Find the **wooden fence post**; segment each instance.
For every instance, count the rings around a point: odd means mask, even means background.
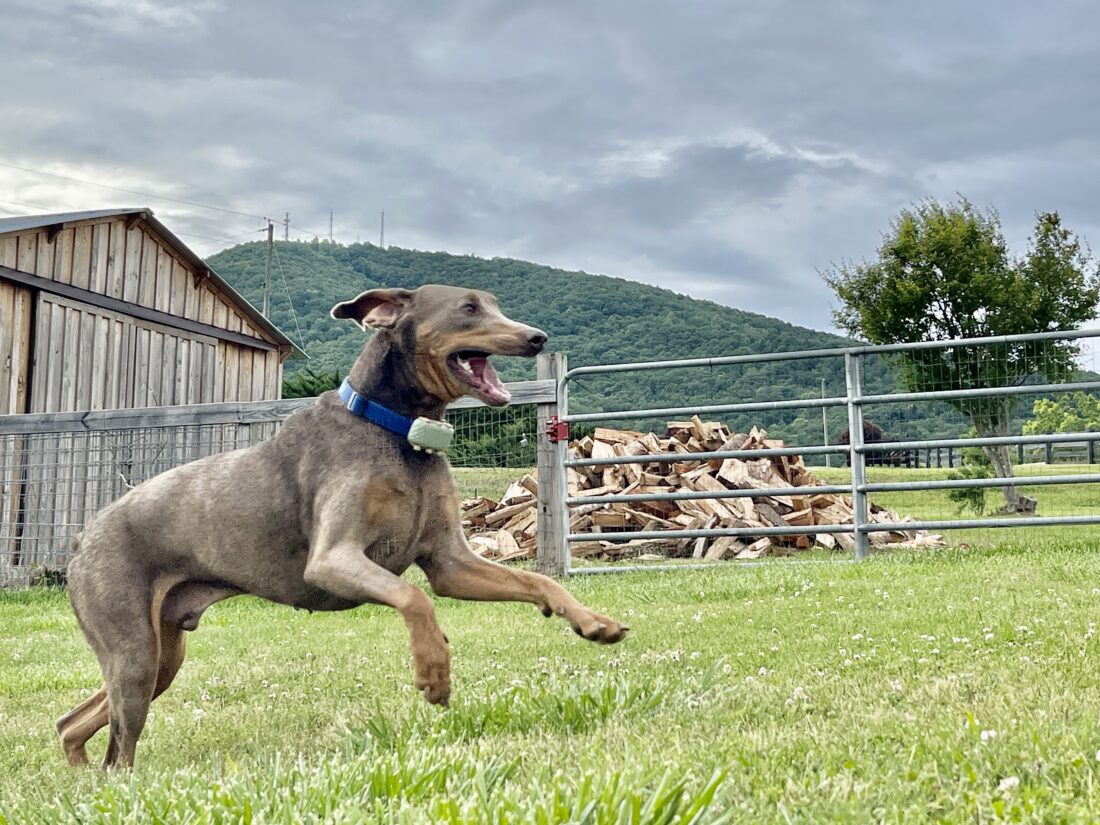
[[[567,476],[564,461],[568,453],[568,439],[561,441],[551,441],[548,429],[552,420],[568,414],[567,392],[563,391],[561,402],[541,403],[537,405],[537,459],[538,495],[536,569],[546,575],[563,576],[569,571],[569,545],[566,538],[569,527],[568,513],[564,501],[567,494]],[[557,383],[567,370],[567,359],[563,353],[545,353],[538,356],[536,363],[537,379],[552,379]]]

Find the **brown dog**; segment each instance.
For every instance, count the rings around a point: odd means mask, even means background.
[[[201,459],[148,480],[97,514],[82,533],[68,571],[69,594],[79,622],[101,665],[105,686],[57,722],[62,747],[71,765],[87,764],[85,742],[108,723],[111,735],[103,767],[132,764],[151,701],[170,685],[184,658],[184,631],[195,629],[204,610],[219,600],[245,593],[309,610],[343,610],[367,603],[387,604],[400,612],[409,630],[416,686],[429,702],[446,705],[450,691],[449,652],[428,596],[399,575],[415,562],[424,570],[435,594],[461,599],[526,601],[566,620],[584,638],[609,644],[621,640],[629,628],[586,608],[548,577],[491,563],[470,552],[461,529],[456,488],[446,459],[416,451],[404,438],[352,413],[336,392],[327,392],[313,406],[290,417],[272,440],[249,448]],[[377,330],[349,372],[349,383],[359,394],[402,415],[440,419],[448,403],[467,393],[499,407],[510,399],[487,359],[490,354],[534,356],[542,349],[546,334],[506,318],[488,293],[445,286],[425,286],[416,290],[374,289],[335,307],[331,314]]]

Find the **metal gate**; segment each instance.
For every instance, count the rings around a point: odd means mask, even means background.
[[[1100,329],[883,346],[852,347],[566,368],[563,360],[554,364],[558,384],[557,417],[546,423],[548,459],[540,472],[548,503],[540,551],[541,569],[561,574],[631,569],[623,564],[601,567],[574,567],[570,546],[579,542],[626,542],[639,539],[685,539],[745,536],[848,534],[854,537],[854,559],[866,558],[872,533],[905,530],[943,530],[1100,524],[1100,508],[1046,515],[943,518],[937,517],[891,522],[870,519],[868,499],[870,494],[1099,483],[1100,473],[1032,471],[1012,478],[998,471],[987,477],[873,481],[868,478],[868,456],[931,461],[934,454],[941,465],[945,450],[952,466],[962,450],[1014,446],[1022,462],[1025,450],[1038,446],[1049,462],[1054,445],[1083,444],[1091,461],[1100,432],[1024,433],[1011,412],[1025,400],[1100,390],[1100,374],[1082,369],[1053,381],[1043,376],[1052,372],[1052,352],[1081,352],[1080,342],[1100,338]],[[702,461],[800,456],[805,458],[846,457],[849,470],[842,480],[812,487],[812,492],[850,494],[853,512],[852,523],[643,531],[574,532],[569,529],[571,509],[588,505],[807,494],[807,487],[606,494],[591,496],[569,492],[568,471],[594,466],[633,464],[652,465],[685,459],[681,452],[578,458],[568,449],[570,433],[585,425],[698,416],[792,415],[820,410],[824,425],[819,439],[792,446],[691,453],[690,458]],[[813,361],[822,371],[822,393],[807,387],[795,398],[766,397],[734,403],[708,403],[621,410],[599,409],[599,400],[578,412],[569,411],[570,390],[582,379],[652,374],[662,377],[705,369],[758,370]],[[864,441],[865,412],[892,415],[899,408],[911,410],[913,427],[897,429],[932,432],[932,436],[898,437],[869,444]],[[904,370],[928,367],[928,375],[943,366],[943,385],[909,392],[902,378]],[[843,416],[850,439],[846,445],[829,438],[827,415]],[[826,395],[824,374],[829,374],[837,391]],[[977,433],[962,432],[968,416]],[[1002,380],[988,381],[991,371]]]

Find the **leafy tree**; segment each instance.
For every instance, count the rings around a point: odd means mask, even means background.
[[[1075,392],[1056,399],[1037,399],[1033,405],[1033,418],[1023,424],[1023,433],[1028,434],[1040,434],[1100,431],[1100,397],[1081,392]]]
[[[895,220],[874,261],[842,265],[822,275],[843,304],[833,315],[840,327],[875,344],[919,342],[1073,329],[1095,315],[1100,283],[1088,252],[1071,232],[1063,227],[1057,213],[1039,213],[1026,255],[1016,260],[1010,259],[996,212],[982,213],[964,198],[944,206],[931,199],[903,212]],[[1077,347],[1069,342],[1039,342],[910,350],[895,357],[906,385],[916,391],[1012,386],[1043,378],[1056,383],[1073,374]],[[967,397],[946,402],[969,419],[979,437],[1008,435],[1014,397],[1004,396],[983,398]],[[1012,466],[1007,447],[984,448],[996,474],[1011,478]],[[1010,486],[1004,488],[1006,511],[1033,511],[1035,503]]]
[[[315,397],[327,391],[337,389],[342,381],[342,377],[338,371],[324,372],[315,372],[312,367],[308,367],[298,373],[285,377],[283,381],[282,392],[283,398],[292,398]]]

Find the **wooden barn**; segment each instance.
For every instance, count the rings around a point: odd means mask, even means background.
[[[297,351],[292,342],[205,264],[146,209],[121,209],[0,219],[0,415],[74,412],[279,399],[284,359]],[[275,431],[272,423],[238,427],[137,427],[109,430],[80,426],[21,434],[17,426],[0,433],[0,584],[25,581],[34,569],[63,567],[74,536],[95,512],[144,479],[187,460],[261,440]]]
[[[118,209],[0,219],[0,414],[110,409],[231,401],[267,400],[280,398],[283,362],[295,349],[291,341],[237,293],[159,221],[149,209]]]

